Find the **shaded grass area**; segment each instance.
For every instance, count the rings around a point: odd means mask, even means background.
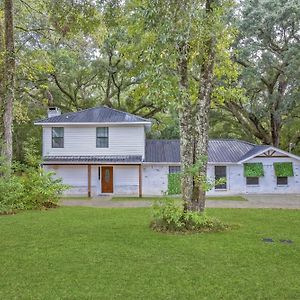
[[[187,235],[171,235],[154,232],[149,229],[150,209],[107,209],[75,207],[65,207],[46,211],[34,211],[0,217],[1,242],[0,247],[0,299],[231,299],[299,299],[300,291],[299,263],[300,257],[300,211],[292,210],[208,209],[208,214],[219,218],[224,222],[240,224],[240,228],[229,232]],[[295,241],[291,244],[281,244],[279,239],[289,239]],[[276,243],[262,243],[264,237],[272,238]]]
[[[178,197],[173,197],[167,196],[165,197],[114,197],[113,196],[112,201],[150,201],[163,200],[164,198],[173,199],[171,198],[179,200],[180,199],[179,195]],[[248,201],[247,199],[241,196],[207,196],[206,200],[217,200],[236,201]]]
[[[234,201],[248,201],[247,199],[241,196],[237,195],[238,196],[209,196],[208,195],[207,200],[217,200]]]
[[[62,200],[92,200],[92,198],[85,196],[63,196],[60,198],[60,202]]]
[[[149,201],[164,200],[166,198],[171,199],[175,199],[180,200],[180,198],[178,197],[168,197],[170,196],[162,197],[137,197],[133,196],[129,197],[121,197],[117,196],[110,199],[113,201]]]

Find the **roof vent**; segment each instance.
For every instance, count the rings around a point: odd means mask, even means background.
[[[48,118],[49,118],[61,115],[61,111],[60,108],[56,107],[49,107],[48,110]]]

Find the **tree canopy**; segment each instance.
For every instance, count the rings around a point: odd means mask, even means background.
[[[13,107],[13,155],[16,160],[24,160],[24,143],[33,136],[38,137],[40,129],[33,126],[34,120],[45,116],[48,105],[58,106],[65,112],[103,105],[131,112],[153,120],[153,130],[148,136],[158,138],[179,138],[182,127],[180,112],[184,105],[188,108],[197,104],[203,65],[208,54],[209,39],[212,33],[216,42],[209,124],[209,138],[237,138],[264,144],[272,144],[300,155],[299,107],[300,33],[300,8],[298,1],[269,0],[265,1],[212,1],[214,15],[210,20],[204,16],[206,1],[114,0],[97,1],[85,0],[73,1],[69,0],[57,1],[14,0],[14,22],[13,26],[15,53],[15,85]],[[5,138],[4,116],[6,100],[3,84],[7,75],[5,71],[5,1],[0,1],[0,76],[1,136]],[[180,62],[186,65],[188,82],[182,76],[185,69],[179,70]],[[36,146],[39,150],[41,141],[37,138]],[[189,102],[183,102],[185,96]]]

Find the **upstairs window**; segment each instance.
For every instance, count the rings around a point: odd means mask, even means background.
[[[287,185],[288,183],[288,177],[284,177],[286,176],[282,177],[277,177],[277,185]]]
[[[246,177],[246,184],[249,185],[259,185],[259,177]]]
[[[52,148],[64,148],[64,128],[62,127],[52,127]]]
[[[108,127],[100,127],[96,128],[96,147],[99,148],[108,148],[109,146],[109,132]]]
[[[181,171],[181,167],[179,166],[169,166],[169,174],[178,173],[182,172]]]
[[[216,181],[221,179],[225,179],[226,180],[227,175],[226,174],[226,166],[215,166],[215,179]],[[215,188],[217,190],[222,190],[227,188],[227,186],[226,182],[224,182],[224,183],[216,185]]]

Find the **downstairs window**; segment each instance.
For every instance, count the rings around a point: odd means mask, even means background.
[[[249,185],[259,185],[259,177],[246,177],[246,184]]]
[[[284,176],[285,177],[277,177],[277,185],[287,185],[288,183],[288,177]]]
[[[225,181],[227,176],[226,173],[226,166],[215,166],[215,179],[216,181],[221,179],[225,179]],[[227,188],[227,183],[225,182],[221,184],[217,184],[215,187],[216,190],[223,190]]]

